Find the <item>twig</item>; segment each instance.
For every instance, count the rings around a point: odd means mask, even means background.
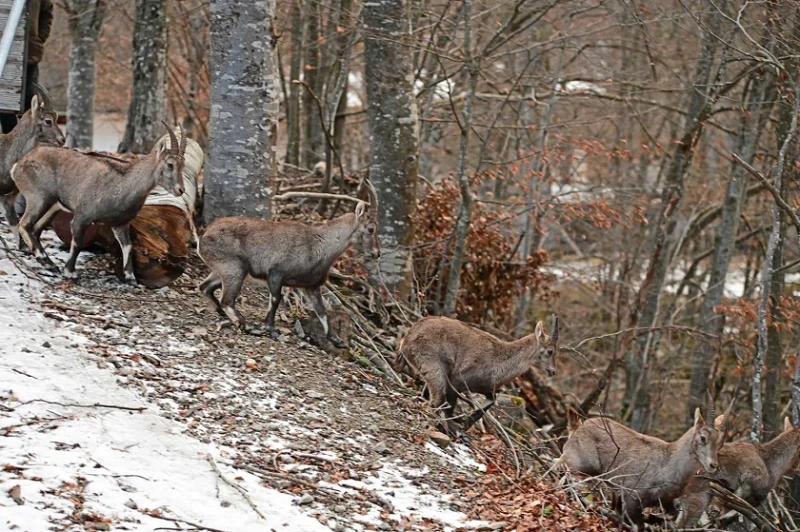
[[[733,160],[744,168],[749,173],[758,179],[761,183],[772,195],[776,203],[791,219],[793,224],[798,231],[800,231],[800,218],[796,212],[791,208],[772,183],[770,183],[764,175],[738,156],[737,154],[733,153],[732,156]]]
[[[29,401],[20,402],[20,406],[38,402],[67,407],[92,408],[106,408],[140,412],[147,410],[147,407],[132,407],[117,405],[113,405],[98,403],[88,404],[64,403],[43,399],[34,399]]]
[[[336,491],[328,488],[323,488],[312,482],[283,473],[275,472],[254,466],[222,462],[233,467],[254,473],[254,474],[266,477],[284,480],[313,489],[317,491],[338,497],[340,495]]]
[[[38,380],[38,378],[27,373],[21,370],[14,368],[12,368],[12,371],[23,375],[33,379]]]
[[[712,494],[725,502],[725,504],[732,508],[750,520],[760,530],[768,530],[777,532],[781,530],[762,515],[746,501],[727,489],[716,481],[710,480],[709,485]]]
[[[262,519],[267,520],[266,516],[259,510],[245,489],[238,484],[225,477],[219,468],[211,454],[206,455],[208,461],[221,480],[238,491],[248,503],[251,507]]]
[[[143,513],[150,517],[167,521],[172,521],[176,523],[182,523],[193,527],[197,530],[202,530],[210,532],[226,532],[226,531],[219,529],[199,524],[183,519],[171,517],[164,516],[153,513]]]
[[[350,196],[339,194],[316,192],[289,191],[282,194],[272,196],[272,200],[286,200],[294,198],[309,198],[328,199],[345,200],[355,202],[357,203],[363,201],[357,198]]]

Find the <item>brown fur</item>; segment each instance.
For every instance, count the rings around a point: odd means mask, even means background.
[[[268,221],[254,218],[238,217],[221,218],[213,221],[200,240],[199,253],[212,272],[198,288],[212,303],[219,314],[227,317],[236,325],[247,332],[258,333],[257,329],[247,327],[244,318],[234,306],[247,276],[267,281],[272,298],[270,308],[266,317],[266,331],[275,336],[275,315],[281,302],[283,286],[297,287],[305,290],[330,341],[338,348],[346,347],[329,326],[320,288],[326,282],[330,268],[340,255],[352,245],[375,258],[380,256],[377,220],[377,195],[369,183],[367,189],[373,206],[367,216],[365,202],[358,203],[355,213],[348,213],[320,226],[312,226],[294,221]],[[221,300],[216,300],[215,291],[222,288]]]
[[[20,234],[41,263],[51,268],[55,266],[46,254],[39,240],[41,232],[58,212],[65,210],[73,213],[71,252],[64,270],[65,277],[75,277],[75,266],[86,229],[93,224],[104,224],[110,226],[122,249],[126,281],[136,282],[130,257],[132,248],[129,229],[129,225],[139,212],[151,190],[159,184],[179,197],[183,192],[183,153],[185,149],[185,136],[179,146],[174,133],[168,128],[171,140],[170,148],[164,148],[147,155],[129,165],[69,149],[41,146],[26,155],[12,168],[12,179],[26,198],[26,211],[19,225]]]
[[[657,438],[638,433],[627,427],[607,418],[591,418],[572,431],[564,447],[559,463],[573,473],[594,477],[602,477],[618,489],[621,509],[635,524],[643,524],[643,508],[670,503],[679,496],[700,465],[708,471],[715,471],[717,466],[717,455],[724,442],[724,433],[712,426],[708,426],[697,408],[695,415],[695,424],[676,442],[666,442]]]
[[[458,431],[452,420],[459,394],[469,392],[479,393],[487,397],[487,403],[472,414],[465,423],[465,431],[479,419],[494,402],[495,396],[500,387],[526,371],[534,364],[552,376],[555,372],[555,363],[558,350],[558,325],[555,317],[553,335],[544,334],[542,322],[538,322],[535,333],[515,341],[505,342],[488,333],[453,319],[442,317],[426,317],[415,323],[400,344],[395,361],[395,367],[405,366],[426,382],[433,408],[443,408],[445,416],[444,431],[455,435]]]
[[[736,442],[725,445],[719,452],[719,471],[713,476],[729,489],[752,505],[757,506],[765,501],[770,491],[774,489],[783,476],[800,465],[800,429],[794,428],[786,417],[783,432],[768,443],[756,444],[745,442]],[[712,501],[708,479],[696,476],[688,483],[678,501],[681,511],[677,523],[679,527],[694,528]],[[725,510],[723,503],[715,499],[713,504]]]

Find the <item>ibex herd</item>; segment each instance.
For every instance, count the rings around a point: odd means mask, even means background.
[[[675,524],[693,528],[707,509],[724,504],[713,499],[708,479],[717,480],[751,504],[760,505],[782,477],[800,463],[800,432],[787,421],[784,432],[766,444],[726,443],[731,408],[716,419],[709,401],[709,424],[697,408],[693,424],[677,441],[668,442],[636,432],[606,417],[595,417],[582,421],[575,411],[567,409],[568,438],[556,466],[578,475],[607,480],[615,487],[617,507],[636,525],[642,525],[644,508],[656,506],[680,511]],[[126,281],[135,282],[129,227],[154,187],[160,186],[178,196],[183,193],[183,172],[186,138],[181,130],[180,142],[168,126],[170,143],[133,163],[62,147],[65,141],[47,93],[42,88],[11,134],[0,135],[0,209],[38,261],[50,269],[54,267],[39,239],[54,215],[63,210],[73,213],[70,254],[63,274],[73,278],[84,234],[90,224],[110,225],[121,248]],[[381,255],[378,233],[378,195],[368,180],[363,182],[369,203],[359,200],[354,210],[318,227],[292,221],[271,221],[242,217],[219,218],[209,225],[199,243],[198,252],[211,272],[198,288],[221,316],[248,333],[260,334],[261,328],[249,326],[235,305],[246,277],[267,281],[271,300],[263,331],[274,336],[276,315],[284,286],[304,289],[331,344],[343,349],[345,344],[330,327],[321,292],[333,264],[351,245],[373,260]],[[549,334],[540,320],[533,333],[515,341],[505,341],[455,319],[428,316],[415,323],[399,344],[393,367],[423,380],[433,409],[443,417],[437,425],[447,435],[460,437],[487,413],[501,387],[536,366],[549,377],[556,373],[559,344],[559,319],[554,315]],[[459,423],[455,415],[459,398],[471,402],[470,393],[483,394],[487,400]],[[22,219],[18,221],[13,201],[20,192],[28,202]],[[221,288],[220,300],[214,293]]]

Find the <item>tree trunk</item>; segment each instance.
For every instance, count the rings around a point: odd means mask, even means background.
[[[164,131],[160,121],[165,119],[166,106],[165,97],[166,81],[167,29],[167,0],[137,0],[133,45],[133,85],[127,123],[123,138],[118,148],[118,152],[148,153]]]
[[[363,19],[365,38],[365,67],[370,137],[370,158],[369,177],[377,191],[380,203],[380,239],[382,254],[378,264],[382,281],[389,290],[394,290],[404,299],[409,296],[411,287],[411,254],[409,249],[414,237],[413,215],[416,209],[416,191],[418,168],[418,123],[416,103],[413,91],[413,71],[410,18],[411,6],[409,0],[376,0],[364,4]]]
[[[66,143],[68,147],[79,148],[92,148],[93,138],[93,122],[96,68],[96,53],[107,5],[105,0],[72,0],[64,3],[69,15],[68,19],[71,41],[69,63]]]
[[[720,15],[714,10],[709,14],[707,22],[708,29],[703,36],[701,53],[695,72],[684,129],[680,142],[675,144],[662,192],[661,207],[649,237],[649,248],[654,250],[648,269],[652,272],[652,280],[645,293],[638,326],[645,328],[654,327],[659,314],[661,295],[672,255],[672,248],[679,237],[675,230],[675,218],[683,202],[684,182],[685,175],[694,155],[694,150],[711,108],[710,91],[711,72],[719,44],[716,36]],[[649,376],[653,354],[654,334],[643,334],[631,347],[626,358],[626,388],[623,400],[624,413],[631,415],[631,427],[638,432],[646,432],[649,427],[652,409]]]
[[[289,97],[287,104],[287,133],[288,137],[286,163],[296,166],[300,165],[301,125],[300,105],[301,85],[292,82],[300,79],[303,65],[303,43],[304,39],[303,32],[304,28],[303,19],[303,0],[294,0],[291,13],[291,25],[292,29],[291,42],[291,51]]]
[[[303,113],[304,135],[303,161],[306,167],[310,167],[323,159],[324,155],[324,140],[319,112],[320,102],[316,100],[308,89],[310,87],[316,94],[319,99],[323,97],[318,91],[320,71],[320,32],[319,23],[321,7],[319,1],[309,1],[306,16],[306,36],[304,49],[304,80],[308,86],[303,88]]]
[[[278,119],[280,85],[271,32],[275,6],[274,0],[242,3],[235,0],[212,0],[210,4],[211,22],[211,51],[210,55],[211,101],[209,163],[206,173],[204,219],[208,223],[220,216],[243,215],[268,218],[270,214],[270,182],[276,170],[275,150]]]
[[[728,182],[725,198],[715,239],[715,246],[708,287],[701,306],[698,324],[698,330],[715,335],[723,318],[713,310],[722,302],[727,274],[736,241],[741,211],[744,201],[748,181],[746,172],[741,165],[733,164]],[[746,107],[738,140],[738,153],[746,162],[752,162],[756,152],[761,134],[771,109],[772,104],[767,98],[773,79],[769,72],[763,71],[751,76]],[[694,422],[694,409],[702,404],[709,385],[710,368],[716,350],[709,338],[699,335],[692,354],[692,370],[688,402],[687,425]]]

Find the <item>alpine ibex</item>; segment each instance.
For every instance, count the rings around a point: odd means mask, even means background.
[[[71,225],[72,235],[70,255],[63,274],[71,278],[75,276],[75,266],[85,230],[93,223],[109,225],[122,250],[124,275],[127,282],[136,282],[130,255],[132,248],[128,225],[135,218],[152,189],[159,184],[176,196],[183,195],[183,155],[187,143],[182,131],[180,147],[174,132],[168,127],[170,138],[170,148],[165,146],[132,163],[68,149],[41,146],[24,156],[12,169],[12,178],[26,198],[27,206],[19,226],[20,234],[40,262],[51,268],[55,266],[46,254],[39,240],[40,233],[60,210],[73,213]]]
[[[365,202],[359,201],[354,212],[345,214],[323,225],[312,226],[296,221],[273,221],[244,217],[229,217],[213,220],[200,240],[199,253],[212,272],[200,285],[199,289],[212,303],[219,314],[228,318],[243,331],[260,334],[259,328],[247,328],[245,319],[234,306],[245,279],[250,276],[267,282],[271,296],[271,303],[266,318],[266,333],[276,336],[275,316],[282,299],[282,287],[286,286],[304,289],[310,300],[328,339],[335,347],[344,348],[345,344],[339,339],[329,326],[320,288],[326,282],[331,265],[352,245],[374,258],[381,256],[378,236],[378,198],[373,186],[367,180],[366,189],[370,202],[369,214]],[[222,288],[221,300],[217,300],[214,292]]]
[[[460,394],[471,391],[484,395],[488,401],[467,417],[463,428],[464,432],[480,419],[494,403],[499,387],[525,372],[534,364],[551,376],[555,374],[558,349],[559,326],[558,317],[554,317],[551,335],[544,333],[542,321],[537,323],[534,333],[512,342],[503,341],[492,335],[457,320],[443,317],[426,317],[415,323],[400,343],[394,365],[399,370],[404,366],[426,383],[432,407],[444,411],[444,423],[439,428],[450,435],[460,434],[452,417]]]
[[[48,94],[41,86],[35,85],[36,89],[39,94],[34,96],[31,102],[31,108],[23,114],[18,123],[12,131],[6,134],[0,134],[0,209],[9,224],[16,233],[19,220],[14,205],[19,190],[11,178],[11,170],[14,164],[39,144],[50,144],[61,146],[65,143],[65,138],[57,123],[57,114],[54,110]]]
[[[708,472],[713,473],[718,470],[718,454],[725,441],[725,431],[718,429],[725,424],[730,411],[716,419],[713,426],[707,425],[698,407],[695,412],[694,425],[675,442],[669,442],[636,432],[626,426],[604,417],[589,419],[582,423],[576,412],[568,408],[567,416],[570,434],[558,463],[574,473],[592,477],[602,477],[618,489],[617,503],[621,511],[637,525],[643,525],[643,510],[647,507],[671,504],[681,493],[700,466]],[[713,404],[709,404],[709,418],[714,419]]]
[[[727,444],[719,451],[719,470],[713,477],[734,493],[756,507],[765,501],[770,491],[774,489],[783,476],[800,464],[800,429],[793,427],[790,420],[786,417],[783,432],[772,440],[763,444],[755,444],[747,442],[735,442]],[[694,477],[687,485],[677,503],[680,513],[676,524],[682,528],[694,528],[712,501],[708,478]],[[715,500],[714,505],[726,509],[720,501]]]

